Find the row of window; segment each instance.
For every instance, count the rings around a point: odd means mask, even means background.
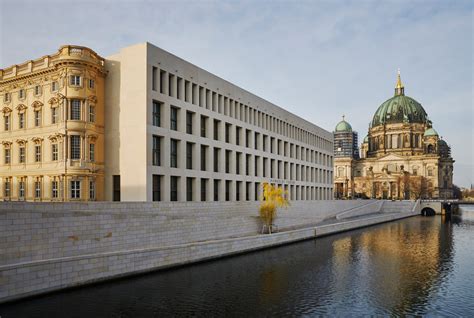
[[[261,192],[261,187],[260,183],[216,179],[200,178],[200,185],[197,189],[197,178],[189,177],[185,177],[186,186],[185,201],[243,201],[260,200]],[[278,185],[288,191],[288,199],[293,200],[309,200],[330,199],[332,191],[331,188],[325,188],[313,186],[293,185]],[[152,201],[163,201],[163,188],[165,175],[153,175],[152,180]],[[184,197],[179,197],[179,192],[181,177],[175,176],[169,176],[169,189],[170,201],[176,201],[180,200],[184,201]],[[214,183],[212,194],[209,192],[210,182]],[[225,198],[221,197],[222,186],[224,186]],[[234,198],[230,197],[235,194]],[[195,196],[199,194],[199,198]]]
[[[153,66],[151,76],[152,90],[159,92],[186,102],[220,113],[273,132],[314,146],[321,147],[330,151],[333,143],[310,132],[265,113],[231,98],[222,95],[192,82]]]
[[[82,109],[85,104],[85,101],[77,99],[71,99],[69,105],[69,120],[82,120]],[[33,111],[34,121],[34,127],[39,127],[43,124],[43,119],[42,110],[38,109]],[[88,112],[87,114],[88,122],[93,123],[95,122],[96,116],[95,105],[89,103],[88,108]],[[23,129],[27,128],[26,121],[26,112],[20,111],[18,114],[18,129]],[[50,123],[55,124],[59,122],[59,107],[52,107],[51,112]],[[12,126],[12,117],[11,113],[9,113],[4,115],[4,131],[10,131]]]
[[[234,125],[230,123],[224,123],[224,141],[227,143],[233,143],[237,145],[258,150],[314,163],[318,163],[332,167],[332,157],[314,150],[304,147],[273,137],[257,132],[253,132],[249,129]],[[186,110],[186,124],[185,128],[179,126],[179,116],[180,108],[171,106],[170,111],[169,128],[172,130],[185,132],[188,134],[196,134],[195,127],[197,123],[197,114]],[[152,124],[158,127],[162,127],[162,110],[164,103],[157,101],[153,101],[152,114]],[[199,135],[204,138],[210,138],[208,130],[210,120],[208,116],[200,115],[199,120]],[[217,141],[222,140],[221,129],[222,124],[220,120],[215,119],[212,121],[213,129],[212,138]]]
[[[70,180],[69,199],[78,200],[82,198],[82,180]],[[62,198],[62,181],[58,181],[58,179],[52,179],[50,186],[50,198],[54,200]],[[33,185],[33,194],[34,198],[39,200],[44,198],[43,187],[43,181],[39,178],[35,178]],[[27,181],[27,177],[19,177],[17,184],[17,196],[19,200],[25,199],[26,193]],[[4,200],[9,200],[13,196],[12,189],[12,177],[5,178],[3,192]],[[88,190],[88,200],[96,200],[96,185],[94,180],[90,180]]]
[[[280,160],[229,150],[224,150],[218,147],[211,147],[206,145],[200,145],[200,171],[207,171],[209,162],[212,162],[212,171],[217,172],[234,173],[238,175],[243,174],[250,176],[253,169],[253,176],[260,177],[281,178],[298,181],[321,182],[331,182],[332,176],[332,171],[330,171],[286,161]],[[153,135],[152,152],[152,165],[157,166],[162,166],[162,145],[164,137]],[[198,169],[194,163],[198,160],[194,155],[195,143],[186,142],[186,169]],[[179,140],[175,139],[170,139],[170,161],[169,166],[172,168],[178,168],[178,148]],[[221,151],[225,151],[224,160],[224,166],[220,168],[220,163]],[[235,170],[231,171],[234,166]]]
[[[82,77],[78,75],[69,75],[69,86],[80,87],[82,86]],[[34,96],[40,96],[43,91],[43,86],[39,85],[33,86],[33,92]],[[19,89],[18,92],[18,99],[22,100],[26,98],[26,89]],[[59,90],[59,84],[56,80],[51,83],[51,92],[55,92]],[[87,85],[89,89],[95,89],[95,80],[90,78],[87,81]],[[11,102],[11,94],[12,93],[8,92],[4,94],[4,102]]]
[[[421,148],[422,146],[423,134],[412,134],[411,136],[406,134],[386,134],[382,135],[373,137],[369,137],[369,151],[374,151],[385,148],[389,149],[404,148],[416,147]]]
[[[70,135],[69,138],[69,143],[70,159],[77,160],[81,159],[81,136],[77,135]],[[43,146],[42,144],[34,144],[34,162],[42,162]],[[27,148],[25,144],[20,144],[18,148],[18,163],[26,163],[26,154]],[[59,145],[56,141],[51,144],[51,161],[59,161]],[[7,146],[4,150],[4,164],[8,165],[12,163],[12,148]],[[90,142],[88,145],[88,160],[91,162],[95,162],[95,143]]]

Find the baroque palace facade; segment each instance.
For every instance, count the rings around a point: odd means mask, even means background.
[[[360,159],[357,144],[357,133],[353,132],[351,125],[344,119],[337,125],[334,132],[335,140],[334,149],[335,161],[334,194],[336,198],[364,197],[369,198],[400,199],[433,198],[451,198],[453,194],[453,161],[450,148],[446,142],[438,135],[421,104],[404,94],[404,88],[399,72],[394,96],[383,103],[376,111],[371,122],[368,133],[360,146]]]
[[[118,201],[245,201],[259,200],[262,182],[270,182],[285,187],[291,200],[318,200],[331,199],[333,191],[333,137],[331,133],[216,76],[148,43],[144,43],[121,49],[118,53],[104,59],[88,48],[77,46],[64,46],[55,54],[0,70],[0,108],[3,114],[3,123],[0,129],[0,200],[57,201],[82,201],[95,200]]]

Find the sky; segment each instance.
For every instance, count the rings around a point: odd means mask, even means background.
[[[343,114],[362,140],[367,133],[369,123],[378,106],[393,95],[397,69],[400,68],[406,94],[422,104],[438,132],[451,146],[455,164],[454,183],[460,186],[468,186],[474,182],[474,119],[473,84],[474,62],[474,2],[469,0],[445,1],[414,0],[408,1],[188,1],[48,1],[0,0],[0,69],[56,52],[61,45],[72,44],[90,47],[103,57],[117,52],[123,47],[147,41],[180,57],[330,131],[334,129]]]

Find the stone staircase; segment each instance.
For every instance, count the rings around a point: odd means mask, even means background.
[[[407,212],[411,212],[415,206],[416,202],[406,200],[408,201],[384,201],[382,207],[380,211],[382,213],[394,213]]]

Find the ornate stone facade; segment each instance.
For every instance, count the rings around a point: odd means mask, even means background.
[[[355,156],[337,156],[337,151],[335,147],[335,198],[362,197],[391,199],[441,198],[451,198],[453,191],[453,161],[448,144],[439,137],[421,104],[404,94],[404,87],[398,73],[395,96],[384,102],[377,110],[370,125],[368,133],[360,147],[361,151],[360,160]],[[336,140],[340,134],[352,132],[350,125],[343,125],[339,123],[337,127],[350,127],[344,130],[338,129],[334,132]]]
[[[57,201],[78,201],[99,200],[103,199],[104,157],[104,59],[88,48],[77,46],[62,46],[57,53],[0,70],[0,109],[2,113],[0,127],[0,200]]]

